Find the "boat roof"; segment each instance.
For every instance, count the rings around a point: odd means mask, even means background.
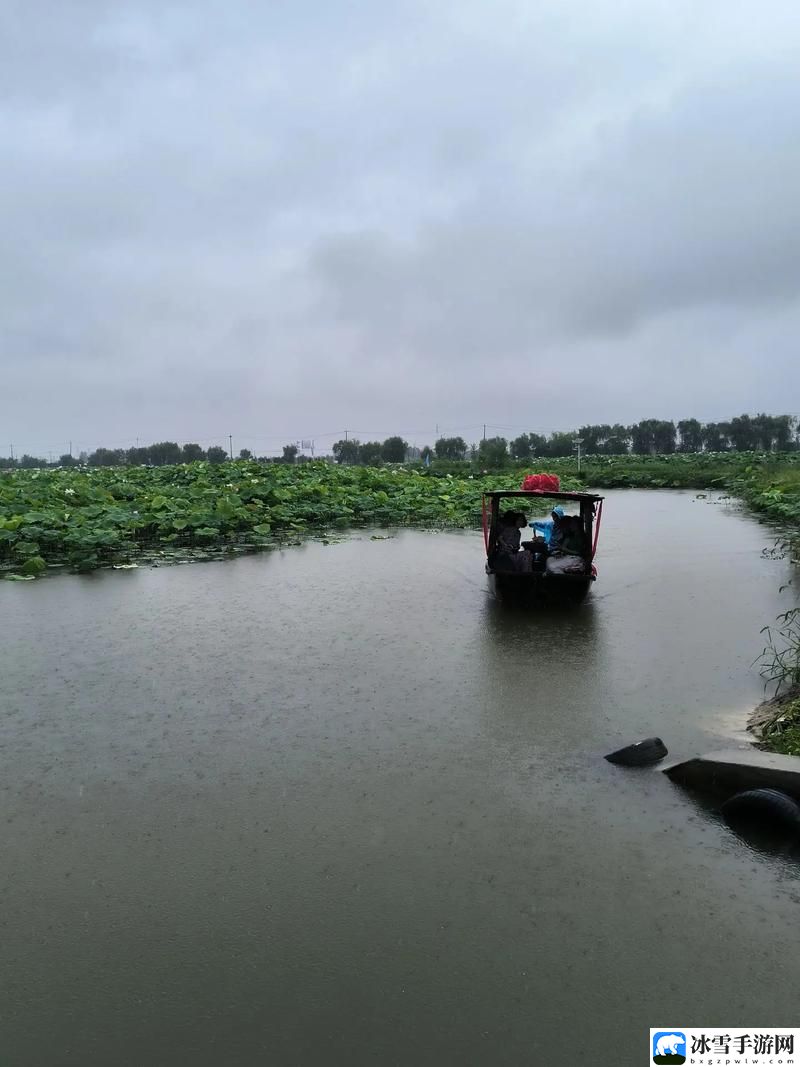
[[[568,491],[540,490],[486,490],[483,495],[489,497],[517,497],[559,499],[580,501],[584,500],[591,501],[599,501],[605,499],[597,494]]]

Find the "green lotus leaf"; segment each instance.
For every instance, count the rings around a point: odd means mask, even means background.
[[[26,576],[31,575],[36,575],[41,573],[45,570],[47,565],[44,559],[40,556],[30,556],[21,568],[21,573]]]

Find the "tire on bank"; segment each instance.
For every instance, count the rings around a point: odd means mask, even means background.
[[[778,790],[770,788],[757,788],[735,794],[722,805],[722,814],[727,824],[735,829],[745,825],[757,825],[767,830],[784,832],[800,835],[800,804],[790,796]]]

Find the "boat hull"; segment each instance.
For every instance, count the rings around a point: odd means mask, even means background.
[[[521,574],[491,571],[487,566],[487,577],[490,591],[497,599],[549,603],[578,604],[586,597],[595,579],[593,575],[552,575],[545,573]]]

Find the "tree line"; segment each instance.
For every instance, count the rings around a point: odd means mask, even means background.
[[[656,454],[743,451],[790,451],[798,448],[795,419],[788,415],[773,416],[762,413],[754,416],[743,414],[728,421],[703,423],[696,419],[687,419],[677,422],[649,419],[630,426],[601,424],[581,426],[574,434],[554,434],[544,439],[534,434],[523,435],[510,443],[511,454],[520,459],[533,454],[558,456],[570,454],[579,438],[583,452],[601,455]]]
[[[114,466],[135,465],[158,466],[204,461],[216,464],[224,462],[231,458],[227,449],[217,445],[205,449],[195,442],[180,445],[176,442],[165,441],[146,446],[124,449],[99,448],[91,453],[83,452],[77,457],[70,453],[62,454],[53,464],[42,458],[25,454],[18,458],[0,457],[0,468],[12,468],[31,469],[51,466],[72,467],[84,465],[93,466]],[[263,462],[283,462],[294,463],[298,457],[298,447],[294,444],[284,446],[282,456],[255,457],[249,449],[240,449],[238,459],[258,459]]]
[[[595,455],[630,455],[743,451],[791,451],[799,448],[796,419],[788,415],[744,414],[725,422],[702,423],[696,419],[673,421],[648,419],[632,425],[610,424],[585,425],[572,432],[558,432],[550,434],[525,433],[511,440],[494,436],[469,445],[461,436],[439,438],[432,447],[427,445],[419,452],[422,460],[472,461],[486,467],[501,465],[511,459],[522,461],[551,457],[565,457],[575,452],[579,443],[583,453]],[[333,447],[334,458],[340,463],[370,465],[382,462],[402,462],[408,458],[408,445],[400,437],[392,437],[382,444],[374,441],[362,444],[356,439],[338,441]]]
[[[629,455],[745,451],[793,451],[800,448],[797,421],[790,415],[773,416],[761,413],[753,416],[743,414],[728,421],[703,423],[696,419],[685,419],[678,422],[650,419],[631,425],[613,424],[585,425],[574,431],[549,434],[524,433],[511,440],[494,436],[469,445],[461,436],[439,438],[432,447],[413,448],[400,436],[392,436],[382,441],[363,442],[349,437],[335,442],[332,447],[333,458],[339,464],[373,466],[419,460],[473,461],[485,467],[501,466],[510,460],[529,461],[540,458],[569,456],[579,446],[586,455]],[[77,466],[164,465],[203,461],[220,464],[231,457],[219,444],[206,449],[195,443],[180,444],[167,441],[129,449],[100,449],[75,457],[67,453],[51,464],[39,457],[0,458],[0,468],[36,468],[50,466]],[[274,462],[292,463],[305,461],[294,444],[283,446],[282,455],[255,457],[249,449],[241,449],[237,458]]]

